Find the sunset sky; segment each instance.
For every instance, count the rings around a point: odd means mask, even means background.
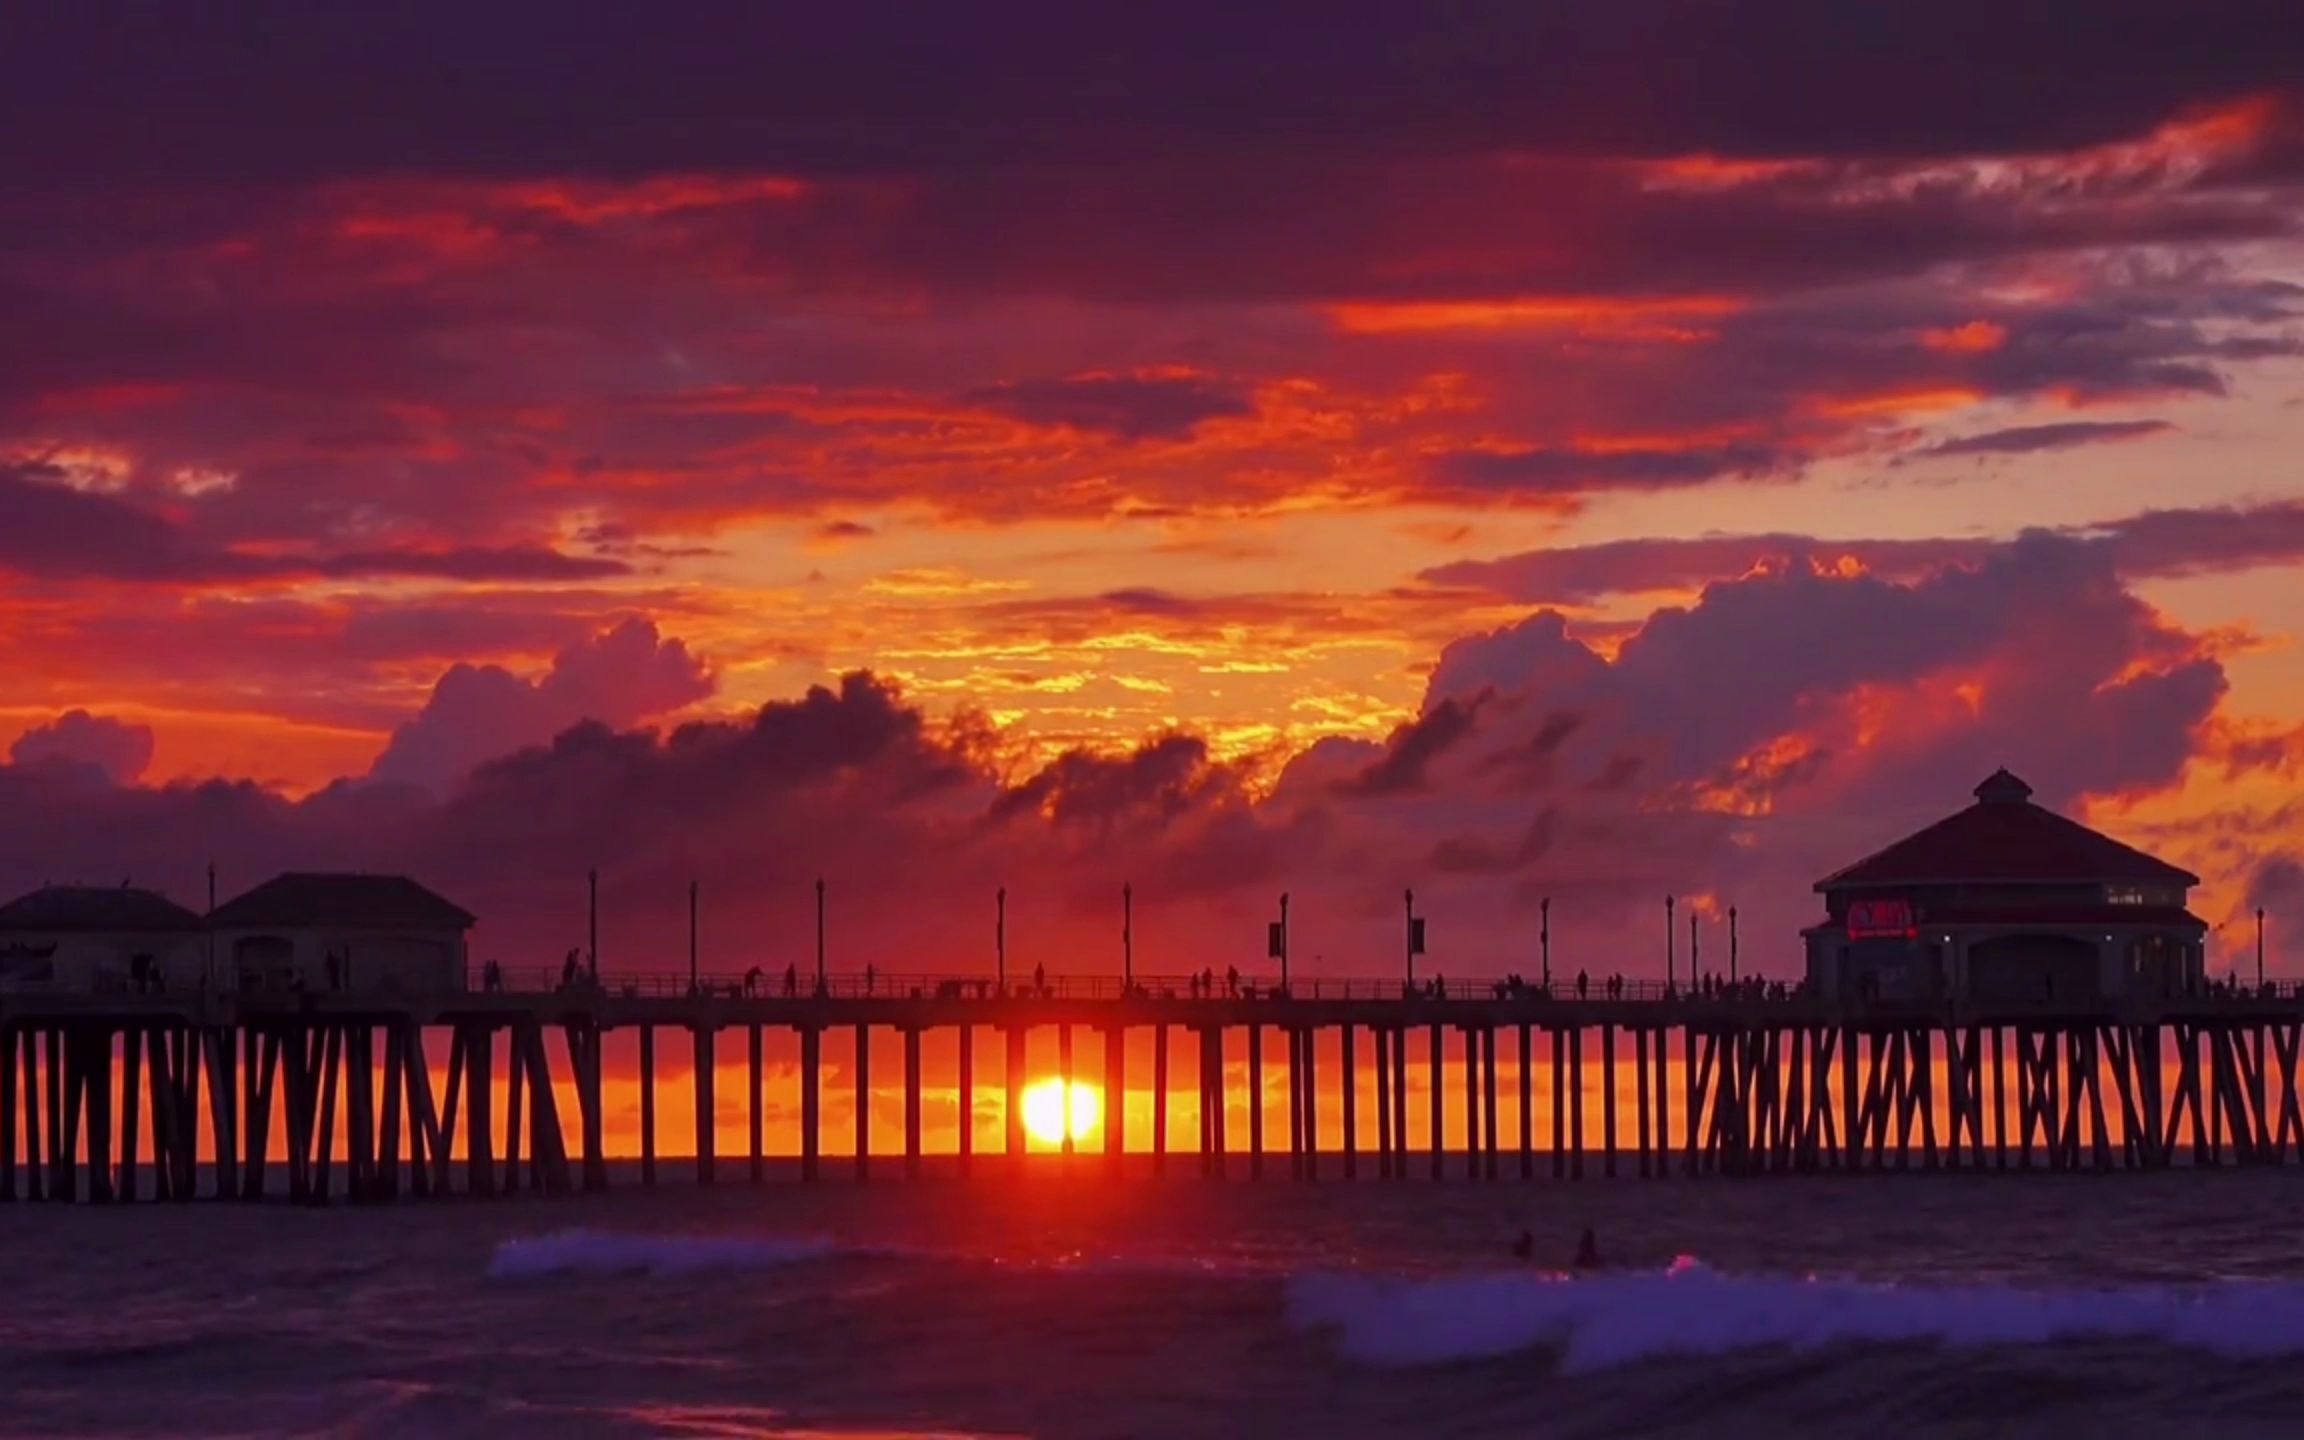
[[[700,881],[713,968],[801,959],[813,877],[832,887],[839,964],[911,970],[989,965],[993,889],[1010,888],[1014,954],[1069,972],[1117,965],[1119,886],[1135,886],[1142,966],[1259,965],[1263,919],[1290,890],[1306,967],[1369,975],[1397,963],[1401,889],[1416,887],[1445,973],[1533,970],[1535,907],[1550,896],[1561,951],[1596,972],[1661,973],[1664,895],[1711,924],[1738,905],[1750,962],[1789,975],[1815,877],[1949,810],[2002,764],[2059,807],[2198,870],[2222,962],[2257,904],[2296,918],[2273,969],[2304,974],[2304,27],[2283,3],[1600,4],[1054,6],[448,5],[17,8],[0,27],[0,562],[0,888],[130,878],[196,901],[212,858],[227,894],[282,868],[407,869],[481,915],[477,952],[542,965],[582,938],[584,871],[602,871],[604,969],[681,964],[686,882]]]

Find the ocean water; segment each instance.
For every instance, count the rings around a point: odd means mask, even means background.
[[[0,1432],[25,1435],[1074,1436],[2296,1436],[2304,1425],[2304,1173],[2262,1171],[2131,1176],[1900,1176],[1733,1181],[1112,1183],[1086,1176],[692,1189],[380,1207],[16,1207],[0,1212]],[[1558,1273],[1588,1223],[1612,1268],[1575,1277]],[[1536,1237],[1534,1263],[1507,1255],[1521,1229]]]

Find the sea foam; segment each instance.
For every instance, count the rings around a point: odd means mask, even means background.
[[[2288,1282],[2225,1281],[2195,1286],[2029,1288],[1999,1284],[1903,1285],[1837,1279],[1724,1274],[1685,1260],[1668,1271],[1573,1277],[1512,1272],[1415,1279],[1339,1273],[1306,1273],[1289,1282],[1289,1320],[1300,1328],[1328,1333],[1346,1357],[1382,1366],[1405,1367],[1473,1360],[1537,1349],[1557,1350],[1563,1370],[1579,1373],[1665,1355],[1709,1355],[1763,1347],[1808,1351],[1849,1344],[1920,1343],[1970,1347],[2038,1344],[2067,1340],[2140,1340],[2242,1357],[2304,1352],[2304,1285]]]
[[[570,1229],[547,1235],[521,1237],[498,1243],[486,1271],[490,1278],[511,1279],[564,1275],[623,1275],[676,1276],[727,1270],[757,1270],[821,1259],[834,1253],[830,1241],[816,1238],[719,1236]]]

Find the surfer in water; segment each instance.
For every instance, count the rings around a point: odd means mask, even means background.
[[[1605,1268],[1598,1249],[1595,1231],[1591,1226],[1582,1228],[1571,1265],[1571,1269],[1582,1270]],[[1510,1254],[1515,1260],[1528,1261],[1534,1257],[1535,1243],[1532,1232],[1524,1227],[1510,1246]]]
[[[1589,1225],[1582,1230],[1571,1268],[1578,1270],[1600,1269],[1603,1263],[1598,1249],[1594,1230]]]

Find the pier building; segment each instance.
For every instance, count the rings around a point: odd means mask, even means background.
[[[1810,989],[1825,1000],[2087,1003],[2186,994],[2202,986],[2206,924],[2186,908],[2197,876],[2032,802],[2032,787],[2002,768],[1974,788],[1975,803],[1816,882],[1828,915],[1804,932]]]
[[[33,891],[0,905],[0,990],[55,989],[86,993],[117,992],[196,986],[203,971],[205,926],[202,917],[156,892],[127,886],[51,885]]]
[[[208,920],[227,985],[248,991],[304,990],[370,994],[434,994],[464,989],[467,975],[467,937],[476,917],[407,876],[300,872],[280,875],[217,907]]]

